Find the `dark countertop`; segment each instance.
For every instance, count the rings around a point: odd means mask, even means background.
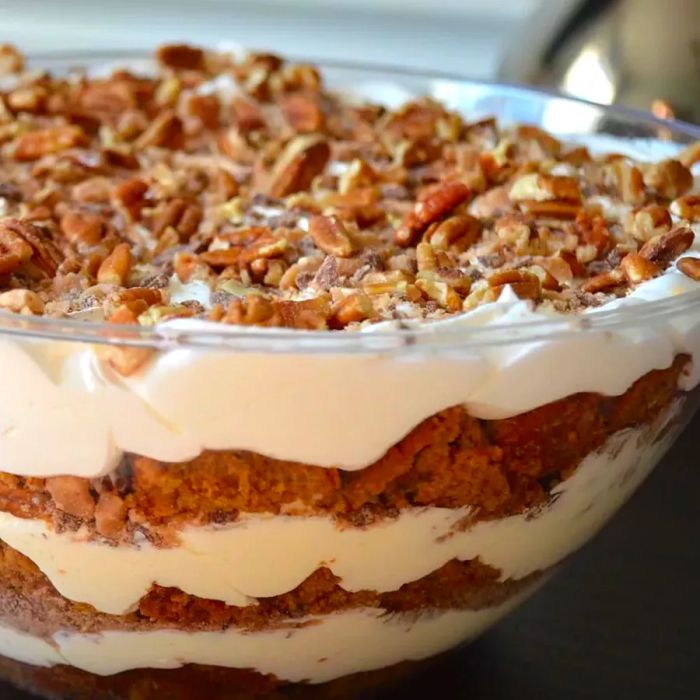
[[[495,700],[576,700],[585,698],[624,700],[684,700],[700,693],[700,413],[637,494],[596,539],[570,561],[563,571],[521,608],[477,642],[451,655],[436,667],[387,697],[392,700],[435,697]],[[30,696],[0,685],[0,698],[7,700],[30,700]]]

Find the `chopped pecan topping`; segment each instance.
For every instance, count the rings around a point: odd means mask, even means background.
[[[623,295],[669,268],[693,243],[692,225],[700,221],[700,192],[695,192],[691,169],[700,163],[700,147],[695,143],[657,163],[644,163],[620,154],[600,155],[562,142],[535,125],[500,125],[494,117],[471,123],[435,100],[419,97],[397,108],[364,102],[325,88],[318,69],[256,52],[239,57],[174,43],[157,50],[155,73],[146,77],[119,70],[96,77],[87,72],[73,78],[23,72],[23,57],[10,47],[0,47],[0,73],[12,73],[0,98],[0,306],[11,313],[62,315],[85,311],[116,324],[149,326],[174,318],[191,317],[223,322],[306,329],[352,329],[382,320],[440,319],[496,300],[507,286],[534,305],[574,313]],[[107,366],[125,375],[139,371],[150,358],[150,351],[124,343],[99,350]],[[119,528],[120,503],[104,496],[104,536]],[[677,267],[694,279],[694,258],[682,258]],[[122,327],[124,338],[139,335]]]

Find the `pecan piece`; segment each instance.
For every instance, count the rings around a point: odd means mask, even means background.
[[[669,159],[644,166],[643,171],[644,184],[648,187],[653,189],[664,198],[673,199],[682,195],[693,186],[693,176],[689,168],[676,159]]]
[[[344,226],[338,218],[334,216],[325,216],[317,215],[312,217],[309,222],[309,234],[317,248],[332,256],[343,258],[352,256],[354,249],[353,244]]]
[[[40,297],[33,291],[26,289],[13,289],[0,294],[0,308],[8,310],[17,313],[32,315],[39,315],[43,313],[44,309],[44,304]]]
[[[675,214],[682,218],[692,222],[696,222],[700,221],[700,194],[692,194],[676,199],[671,205],[671,211]]]
[[[186,107],[187,113],[200,121],[203,126],[208,129],[216,129],[220,123],[220,103],[219,98],[215,95],[192,95],[187,98]]]
[[[156,58],[161,65],[177,70],[202,70],[204,66],[205,53],[202,49],[184,44],[169,44],[158,47],[156,54]]]
[[[362,292],[355,292],[341,299],[334,307],[328,324],[333,328],[342,328],[352,323],[360,322],[371,318],[376,314],[371,300],[369,296]]]
[[[696,281],[700,281],[700,258],[692,257],[685,257],[678,260],[677,265],[678,268],[682,273]]]
[[[452,216],[437,224],[432,225],[426,232],[424,237],[435,249],[446,250],[452,247],[459,252],[463,252],[472,246],[478,239],[481,232],[482,225],[479,219],[468,214],[461,214]]]
[[[326,294],[302,301],[290,301],[282,300],[277,303],[277,308],[282,319],[282,323],[285,327],[311,330],[322,330],[328,328],[327,323],[330,312],[329,298]]]
[[[636,206],[643,205],[645,198],[643,175],[640,169],[621,158],[615,160],[607,166],[608,171],[619,194],[624,202]]]
[[[658,265],[637,253],[630,253],[623,258],[620,267],[627,280],[632,284],[637,284],[656,277],[660,272]]]
[[[428,298],[436,302],[443,308],[450,312],[455,312],[461,310],[462,306],[462,301],[458,293],[446,282],[440,279],[437,275],[431,274],[424,274],[415,281],[415,286]]]
[[[98,347],[97,353],[100,358],[108,364],[118,373],[123,376],[130,376],[143,367],[153,356],[154,351],[148,348],[118,345],[103,345]],[[134,325],[138,324],[138,313],[130,308],[127,303],[118,307],[108,319],[108,323],[115,324]],[[146,303],[141,303],[140,308],[146,307]]]
[[[416,246],[416,261],[418,270],[422,272],[423,271],[435,270],[438,265],[437,258],[433,244],[422,242]]]
[[[698,162],[700,162],[700,140],[690,144],[683,149],[679,155],[679,159],[682,164],[688,168],[690,168]]]
[[[58,126],[25,133],[18,137],[15,143],[14,158],[19,161],[34,161],[50,154],[59,152],[79,145],[83,141],[84,135],[83,130],[77,126]]]
[[[105,230],[104,222],[100,216],[88,212],[77,210],[70,210],[63,215],[60,222],[61,231],[65,235],[67,239],[73,243],[81,243],[90,246],[96,245],[103,237]]]
[[[98,176],[82,181],[74,186],[71,193],[72,197],[76,202],[88,204],[91,203],[105,203],[109,202],[111,191],[111,182],[105,177]]]
[[[324,115],[317,101],[314,97],[298,93],[290,93],[280,97],[278,103],[283,115],[293,130],[298,133],[321,131],[324,126]]]
[[[103,261],[98,270],[97,275],[97,281],[102,284],[110,284],[123,286],[130,272],[133,260],[130,248],[127,243],[121,243],[116,246],[107,258]]]
[[[235,97],[231,102],[230,106],[233,113],[235,123],[239,130],[244,133],[264,128],[266,123],[260,106],[251,100],[244,97]]]
[[[602,273],[591,278],[581,285],[581,291],[588,293],[593,293],[610,290],[621,285],[625,279],[624,274],[621,269],[616,269],[609,272]]]
[[[537,264],[545,270],[556,281],[559,286],[568,284],[572,282],[574,278],[574,272],[570,263],[565,258],[560,255],[557,255],[537,260]]]
[[[488,277],[488,285],[498,296],[506,286],[510,286],[514,293],[521,299],[537,299],[540,295],[540,279],[533,273],[523,270],[505,270],[494,273]]]
[[[695,235],[691,229],[686,227],[679,227],[671,231],[655,236],[644,244],[639,252],[641,256],[656,263],[662,267],[666,267],[676,258],[690,248],[693,243]]]
[[[581,194],[578,182],[574,177],[557,176],[535,173],[531,173],[518,178],[513,184],[509,192],[509,196],[512,201],[520,202],[528,200],[539,202],[559,200],[576,203],[581,201]]]
[[[27,221],[16,219],[6,219],[0,222],[0,274],[6,274],[17,269],[21,263],[31,260],[34,264],[48,276],[53,277],[64,258],[45,230]]]
[[[458,206],[469,199],[471,192],[470,188],[460,182],[445,182],[424,200],[417,203],[412,211],[408,214],[399,228],[395,231],[394,239],[397,244],[403,246],[412,245],[419,236],[434,222],[439,220],[452,211]]]
[[[24,262],[30,259],[33,252],[32,248],[26,241],[23,236],[19,235],[12,225],[12,220],[6,220],[0,223],[0,275],[8,274],[14,272]]]
[[[148,184],[144,181],[138,178],[133,178],[122,182],[114,189],[114,198],[117,204],[121,205],[129,214],[132,219],[138,219],[145,202],[145,197],[148,190]]]
[[[643,242],[648,240],[658,234],[670,230],[672,226],[672,220],[667,208],[660,205],[649,205],[637,210],[629,213],[626,218],[624,224],[625,231],[638,240]]]
[[[274,198],[280,198],[309,188],[313,179],[323,171],[330,157],[330,147],[327,141],[319,135],[311,134],[297,136],[289,142],[275,164],[268,180],[267,193]]]
[[[549,201],[526,200],[519,203],[521,210],[525,213],[540,219],[573,219],[577,217],[581,211],[581,205],[573,202],[555,200]]]
[[[197,204],[191,204],[181,198],[175,198],[166,204],[154,220],[152,230],[155,236],[160,237],[167,228],[171,227],[176,230],[180,240],[185,241],[195,234],[203,217],[202,208]]]
[[[21,72],[24,67],[24,59],[21,53],[13,45],[7,44],[0,44],[0,76],[8,75]]]
[[[516,130],[517,138],[526,141],[534,141],[543,150],[546,155],[557,157],[561,150],[561,142],[542,129],[533,125],[519,125]]]
[[[181,121],[172,110],[165,110],[158,115],[151,123],[147,129],[139,136],[135,143],[136,148],[141,149],[153,146],[174,149],[181,146],[183,134],[183,126]]]

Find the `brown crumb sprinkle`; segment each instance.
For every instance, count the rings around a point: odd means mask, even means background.
[[[206,283],[212,290],[212,309],[186,303],[187,314],[227,323],[338,330],[398,317],[437,319],[495,300],[506,286],[533,304],[573,312],[614,298],[662,272],[694,243],[691,224],[699,219],[691,169],[698,160],[698,145],[657,163],[642,163],[618,156],[593,157],[585,148],[569,148],[536,126],[503,127],[493,118],[474,123],[425,97],[395,109],[349,101],[325,87],[318,69],[268,54],[251,54],[242,59],[176,43],[157,49],[158,71],[148,78],[117,69],[109,77],[75,79],[23,71],[23,57],[10,46],[0,46],[0,72],[12,79],[0,94],[0,295],[22,290],[5,300],[3,310],[59,316],[90,308],[93,318],[112,317],[114,295],[162,278],[162,295],[137,313],[137,322],[149,324],[185,313],[170,304],[168,278]],[[697,280],[693,262],[678,267]]]

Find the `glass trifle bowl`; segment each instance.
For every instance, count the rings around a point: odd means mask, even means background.
[[[693,170],[700,157],[697,128],[520,88],[372,67],[297,64],[266,54],[230,54],[169,45],[155,55],[105,54],[36,56],[27,66],[13,49],[4,47],[0,110],[0,342],[0,671],[5,678],[42,696],[63,698],[340,697],[472,639],[518,605],[611,517],[661,458],[695,408],[700,378],[700,249],[694,238],[700,211]]]

